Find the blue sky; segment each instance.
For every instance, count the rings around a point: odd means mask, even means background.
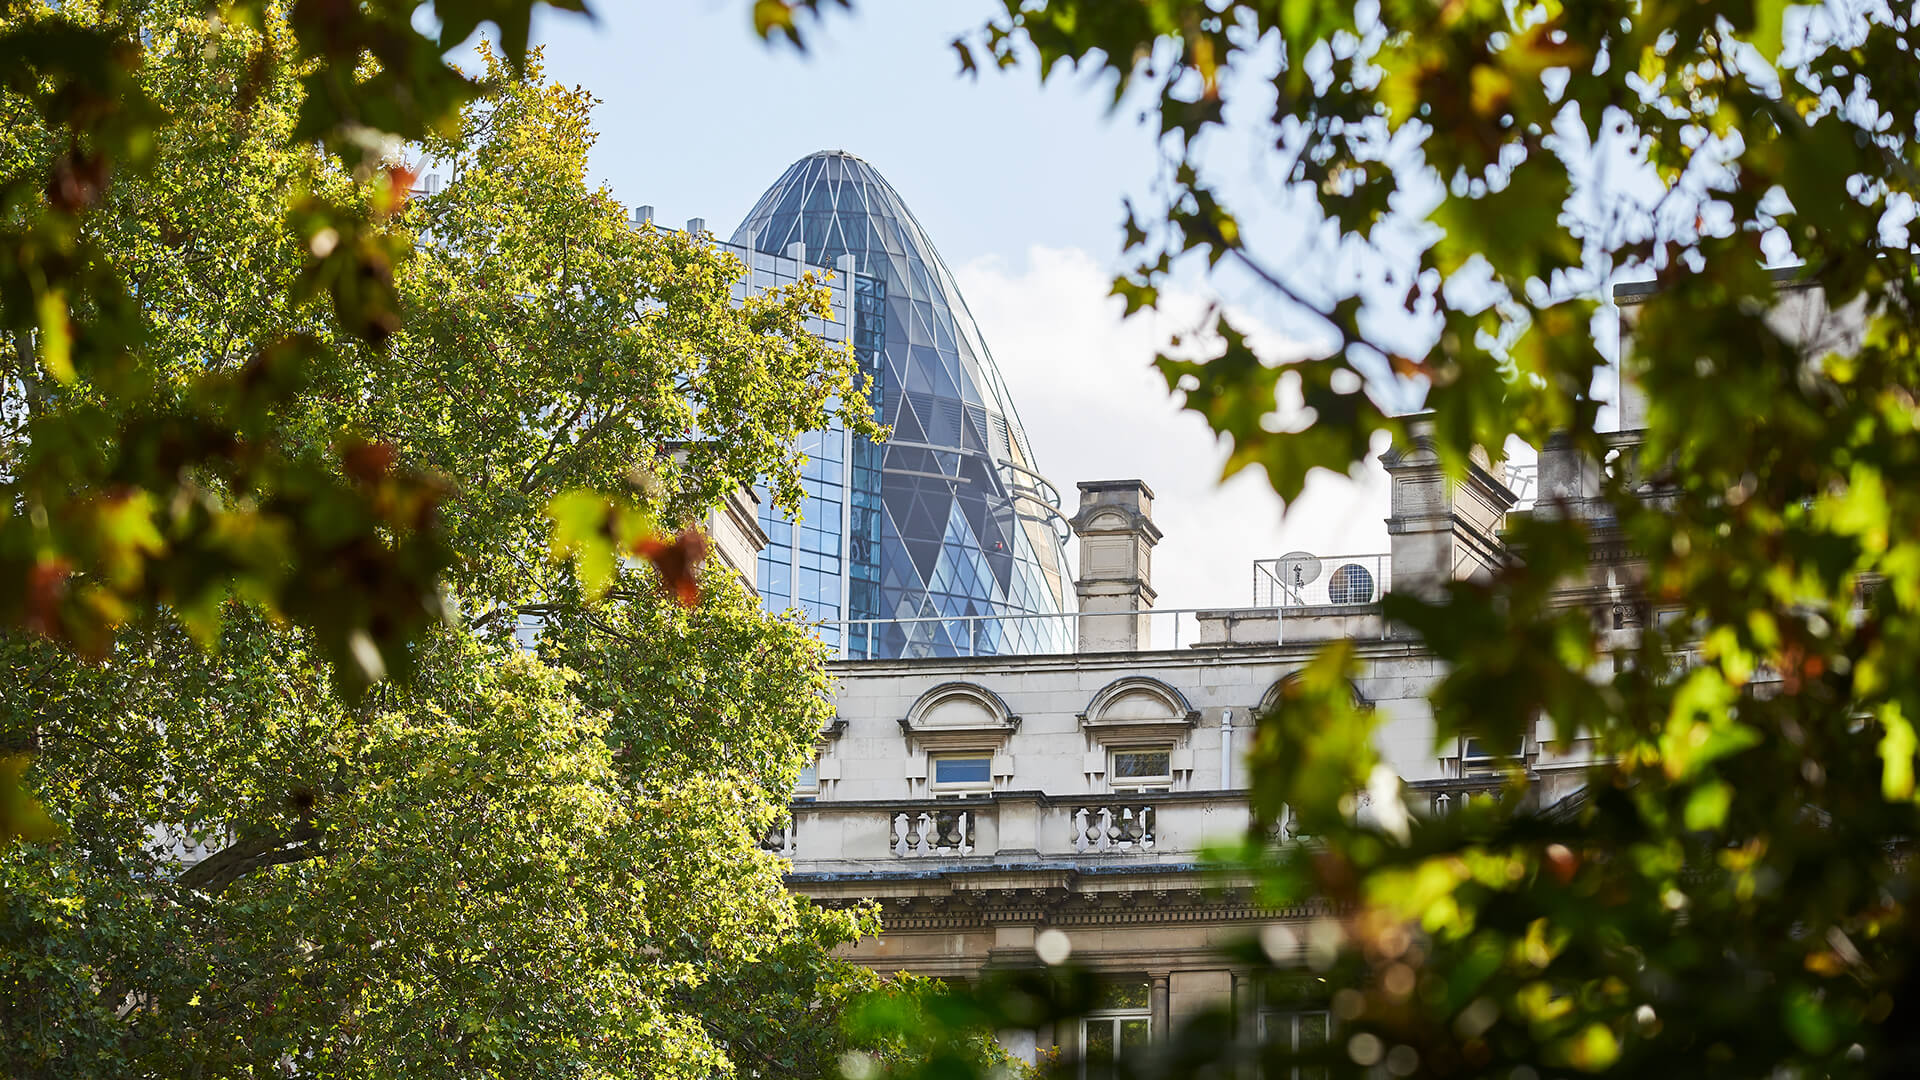
[[[1059,78],[1042,91],[1031,72],[989,72],[962,78],[949,41],[981,22],[995,5],[987,3],[860,3],[852,16],[832,11],[805,54],[763,44],[751,31],[745,0],[708,3],[601,4],[597,23],[560,13],[544,14],[538,27],[551,78],[585,85],[603,100],[593,174],[627,203],[655,205],[660,221],[678,224],[698,215],[724,237],[790,162],[819,149],[844,149],[869,160],[902,194],[952,264],[1023,251],[1031,243],[1110,255],[1117,253],[1122,194],[1143,188],[1153,169],[1153,140],[1132,114],[1110,116],[1105,88],[1084,78]]]
[[[1072,503],[1076,481],[1138,476],[1156,490],[1156,519],[1166,535],[1154,562],[1161,609],[1248,604],[1252,560],[1300,548],[1324,554],[1385,551],[1385,474],[1318,478],[1289,514],[1256,473],[1217,483],[1224,451],[1197,417],[1181,413],[1149,362],[1170,334],[1187,330],[1213,296],[1197,274],[1166,291],[1166,314],[1123,321],[1107,287],[1120,260],[1122,199],[1151,189],[1157,162],[1154,140],[1134,111],[1110,111],[1108,86],[1065,71],[1043,88],[1029,69],[961,78],[950,40],[984,21],[995,5],[984,0],[923,3],[860,2],[852,15],[833,11],[805,55],[761,43],[750,30],[747,0],[624,5],[602,0],[597,22],[550,13],[536,26],[550,80],[583,85],[601,99],[591,176],[629,205],[651,204],[665,226],[699,217],[724,238],[790,162],[818,149],[845,149],[872,162],[900,192],[950,264],[1010,388],[1043,469]],[[1214,158],[1250,183],[1260,179],[1247,165],[1261,133],[1254,127],[1223,140]],[[1270,310],[1253,312],[1266,328],[1254,338],[1277,352],[1294,351],[1299,322]],[[1293,227],[1284,205],[1273,203],[1278,240]]]

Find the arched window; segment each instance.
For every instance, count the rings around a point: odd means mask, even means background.
[[[1109,790],[1143,792],[1172,790],[1177,775],[1193,771],[1189,737],[1200,716],[1179,690],[1161,680],[1135,675],[1115,681],[1098,692],[1080,718],[1082,730],[1090,738],[1086,772],[1090,775],[1104,775]]]
[[[916,700],[900,723],[909,748],[908,779],[916,794],[963,795],[989,792],[1014,773],[1012,758],[1003,751],[1020,721],[997,694],[977,684],[951,681],[932,688]]]

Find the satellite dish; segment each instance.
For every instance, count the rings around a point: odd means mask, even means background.
[[[1305,586],[1318,579],[1322,569],[1321,562],[1317,557],[1309,553],[1296,551],[1283,556],[1277,561],[1281,587],[1297,601],[1301,599],[1301,593]]]

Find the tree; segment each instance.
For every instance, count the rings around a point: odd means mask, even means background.
[[[125,636],[115,663],[81,667],[46,644],[30,644],[48,666],[30,706],[43,725],[42,796],[73,836],[67,844],[15,844],[0,870],[8,898],[0,974],[10,1003],[0,1023],[9,1075],[224,1075],[294,1063],[307,1075],[719,1075],[733,1052],[714,1035],[736,1029],[779,1048],[781,1031],[758,1022],[760,989],[745,974],[770,954],[808,965],[827,999],[841,976],[829,949],[867,927],[858,914],[822,913],[784,893],[778,860],[757,849],[775,800],[752,780],[712,770],[667,777],[647,754],[615,753],[604,713],[581,704],[574,675],[501,641],[437,631],[410,686],[381,685],[349,713],[328,692],[323,668],[297,638],[234,618],[229,647],[209,656],[174,626]],[[813,699],[765,692],[752,700],[774,732],[814,718]],[[148,830],[155,821],[205,841],[213,851],[184,873]],[[765,623],[749,600],[722,585],[701,608],[708,620]],[[125,720],[93,743],[71,735],[87,723],[72,712],[104,708]],[[698,1008],[723,983],[750,1008],[715,1020]]]
[[[1156,117],[1171,161],[1158,204],[1131,211],[1125,241],[1136,262],[1114,288],[1136,310],[1188,262],[1257,286],[1293,317],[1317,322],[1334,347],[1296,362],[1265,363],[1223,315],[1201,329],[1215,355],[1161,357],[1168,383],[1232,445],[1228,470],[1259,466],[1289,501],[1316,467],[1346,473],[1407,424],[1391,405],[1423,397],[1443,462],[1460,471],[1473,448],[1558,439],[1608,468],[1600,518],[1538,513],[1509,537],[1522,556],[1489,586],[1454,585],[1440,601],[1394,596],[1387,609],[1450,664],[1433,702],[1440,739],[1472,734],[1500,746],[1540,718],[1596,736],[1614,759],[1590,778],[1588,799],[1556,816],[1487,812],[1395,834],[1345,820],[1335,806],[1371,769],[1364,724],[1336,687],[1340,656],[1262,728],[1254,794],[1262,828],[1284,802],[1316,821],[1324,846],[1276,853],[1251,840],[1245,857],[1282,897],[1318,893],[1346,906],[1329,974],[1344,1037],[1315,1055],[1234,1046],[1212,1018],[1172,1050],[1182,1069],[1248,1057],[1351,1074],[1527,1076],[1582,1071],[1635,1075],[1909,1075],[1920,1061],[1910,1023],[1920,991],[1912,864],[1920,547],[1915,441],[1916,167],[1915,11],[1898,5],[1696,2],[1383,3],[1013,0],[979,33],[956,42],[963,68],[1092,69]],[[1658,280],[1622,368],[1648,396],[1643,431],[1620,441],[1599,430],[1606,362],[1591,336],[1603,288],[1622,274]],[[1558,605],[1553,586],[1579,577],[1600,541],[1635,553],[1627,600],[1650,616],[1638,646],[1611,663],[1590,613]],[[1767,263],[1791,265],[1786,284],[1817,287],[1832,308],[1860,304],[1865,339],[1844,353],[1765,321],[1784,287]],[[1218,182],[1207,148],[1247,108],[1266,117],[1268,189]],[[755,6],[761,30],[798,38],[817,2]],[[1250,223],[1263,201],[1304,216],[1298,245]],[[1302,397],[1312,424],[1273,423],[1281,390]],[[1324,273],[1335,258],[1361,274]]]
[[[89,218],[114,275],[134,283],[146,366],[171,381],[196,382],[297,327],[326,349],[261,419],[279,449],[293,459],[353,440],[364,477],[435,476],[433,536],[459,557],[433,578],[452,612],[376,658],[410,676],[341,696],[324,634],[247,595],[128,613],[105,656],[91,660],[43,634],[0,633],[0,733],[35,755],[27,780],[61,834],[0,849],[0,1070],[11,1076],[232,1075],[291,1069],[306,1075],[806,1075],[856,973],[830,950],[873,926],[870,914],[820,911],[784,892],[779,861],[759,848],[829,710],[822,649],[802,626],[765,615],[725,569],[707,568],[691,607],[673,576],[619,559],[618,532],[675,528],[762,474],[791,493],[794,435],[834,420],[875,435],[850,357],[804,331],[824,302],[815,282],[732,302],[741,263],[696,239],[630,228],[618,203],[585,185],[591,99],[484,56],[492,89],[463,109],[457,129],[427,144],[451,179],[440,193],[391,205],[382,228],[414,253],[394,266],[393,295],[411,316],[376,349],[354,342],[331,315],[278,302],[312,244],[274,210],[289,187],[348,190],[354,178],[341,162],[284,146],[308,93],[285,56],[257,72],[252,57],[287,26],[269,19],[257,32],[181,21],[153,34],[144,89],[176,119],[146,174],[121,180]],[[314,606],[373,603],[351,581],[309,580]],[[582,561],[555,559],[552,513]],[[205,845],[206,857],[183,871],[173,844]],[[792,1037],[777,1027],[798,1009],[814,1026]],[[243,73],[257,89],[242,111],[230,89]]]

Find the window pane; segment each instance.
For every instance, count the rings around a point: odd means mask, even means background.
[[[1139,1019],[1126,1019],[1121,1021],[1120,1044],[1124,1048],[1146,1047],[1149,1042],[1150,1021],[1144,1018]]]
[[[1115,1030],[1115,1021],[1107,1018],[1097,1018],[1083,1021],[1083,1056],[1085,1064],[1084,1075],[1092,1080],[1114,1076],[1113,1063],[1116,1059]]]
[[[1170,776],[1170,755],[1168,751],[1127,751],[1113,753],[1113,769],[1115,778],[1154,778]]]
[[[1099,1010],[1144,1009],[1149,1008],[1150,998],[1149,982],[1143,979],[1138,981],[1122,981],[1103,984],[1096,999],[1094,1008]]]
[[[1506,749],[1491,748],[1477,738],[1467,737],[1463,756],[1470,759],[1479,758],[1491,758],[1499,754],[1516,758],[1522,757],[1524,752],[1524,738]]]
[[[800,772],[795,785],[797,789],[813,789],[817,787],[818,780],[817,773],[817,763],[809,763]]]
[[[1328,1013],[1320,1012],[1300,1014],[1298,1018],[1298,1047],[1303,1050],[1315,1049],[1326,1044],[1328,1040],[1330,1018]]]
[[[974,757],[944,757],[934,759],[934,782],[943,784],[991,783],[991,762],[988,756]]]
[[[1325,1046],[1329,1040],[1330,1014],[1323,1012],[1301,1013],[1298,1018],[1297,1048],[1304,1052],[1315,1051]],[[1296,1072],[1301,1080],[1328,1080],[1329,1070],[1323,1066],[1298,1068]]]

